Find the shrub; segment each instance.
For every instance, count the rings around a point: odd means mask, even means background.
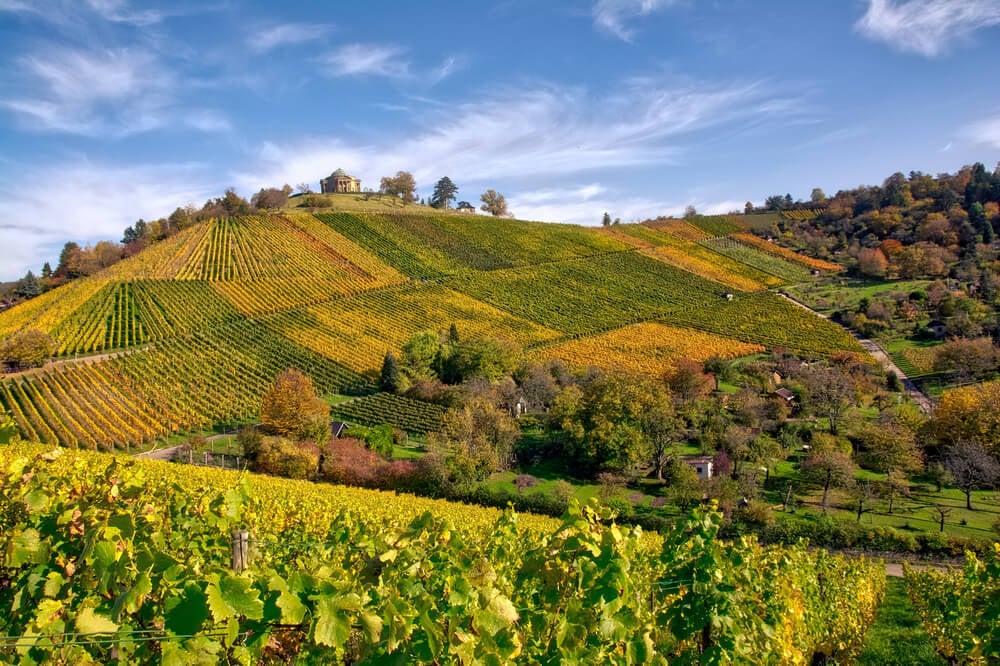
[[[271,436],[262,438],[253,461],[254,471],[295,479],[312,479],[318,471],[319,452],[314,443],[306,442],[296,443],[286,438]]]
[[[521,474],[516,476],[513,483],[520,493],[525,489],[535,487],[538,483],[538,479],[532,475],[526,474]]]

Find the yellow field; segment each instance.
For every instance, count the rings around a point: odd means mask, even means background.
[[[687,358],[701,362],[713,356],[729,358],[741,356],[764,350],[762,346],[690,329],[673,327],[655,323],[641,323],[615,330],[605,334],[575,340],[543,348],[538,354],[547,357],[555,357],[575,366],[594,366],[607,370],[624,369],[659,377],[673,369],[676,359]]]
[[[644,223],[645,225],[664,233],[667,233],[682,240],[695,241],[708,238],[709,234],[681,219],[668,219]]]
[[[741,291],[761,291],[765,286],[751,279],[732,272],[723,267],[726,258],[720,256],[720,261],[715,262],[693,255],[694,248],[684,249],[667,245],[647,249],[643,252],[649,256],[695,274]],[[699,250],[701,246],[693,246]]]

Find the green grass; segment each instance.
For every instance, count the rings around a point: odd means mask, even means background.
[[[885,600],[879,610],[873,625],[869,628],[864,648],[856,663],[861,665],[882,666],[942,666],[946,663],[935,652],[929,638],[923,629],[906,593],[905,582],[901,578],[889,577]]]

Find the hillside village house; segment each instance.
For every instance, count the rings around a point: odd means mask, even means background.
[[[348,174],[342,169],[339,168],[328,177],[320,180],[321,190],[322,193],[361,193],[361,180]]]
[[[713,459],[709,456],[684,457],[684,462],[694,468],[699,479],[710,479],[713,475]]]

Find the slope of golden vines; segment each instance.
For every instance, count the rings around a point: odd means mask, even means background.
[[[49,334],[65,319],[96,294],[110,281],[106,278],[95,276],[74,280],[33,299],[24,302],[0,314],[0,338],[5,337],[20,329],[27,328],[37,329]]]
[[[762,239],[754,235],[745,233],[734,233],[732,237],[772,255],[796,262],[816,270],[837,272],[843,270],[842,266],[829,262],[806,256]]]
[[[902,350],[901,355],[915,367],[919,372],[924,374],[933,372],[935,359],[937,350],[933,347],[927,348],[910,347]]]
[[[335,231],[328,225],[320,221],[314,215],[290,213],[285,215],[284,219],[291,224],[337,253],[369,275],[374,277],[382,284],[392,284],[404,282],[406,277],[374,255]]]
[[[378,370],[387,349],[399,354],[402,345],[416,333],[423,330],[446,330],[454,322],[462,335],[499,337],[524,345],[555,339],[558,333],[439,285],[404,285],[369,292],[306,308],[265,318],[264,323],[290,340],[335,360],[358,372]]]
[[[165,279],[174,278],[181,269],[186,264],[192,253],[210,229],[210,222],[196,224],[184,229],[170,237],[152,244],[141,252],[111,266],[102,274],[110,278],[122,280],[145,279]]]
[[[709,237],[709,234],[681,219],[667,219],[644,222],[643,225],[664,233],[667,233],[682,240],[695,241]]]
[[[739,290],[749,292],[763,290],[765,286],[749,278],[726,269],[723,261],[711,261],[706,258],[697,256],[689,250],[669,245],[664,245],[643,251],[644,254],[700,276]]]
[[[762,346],[690,329],[674,327],[656,323],[641,323],[622,328],[600,335],[577,339],[556,345],[541,348],[536,352],[539,357],[554,357],[576,366],[595,366],[606,370],[625,369],[658,377],[673,369],[675,361],[682,358],[692,359],[700,362],[712,356],[731,358],[765,350]]]

